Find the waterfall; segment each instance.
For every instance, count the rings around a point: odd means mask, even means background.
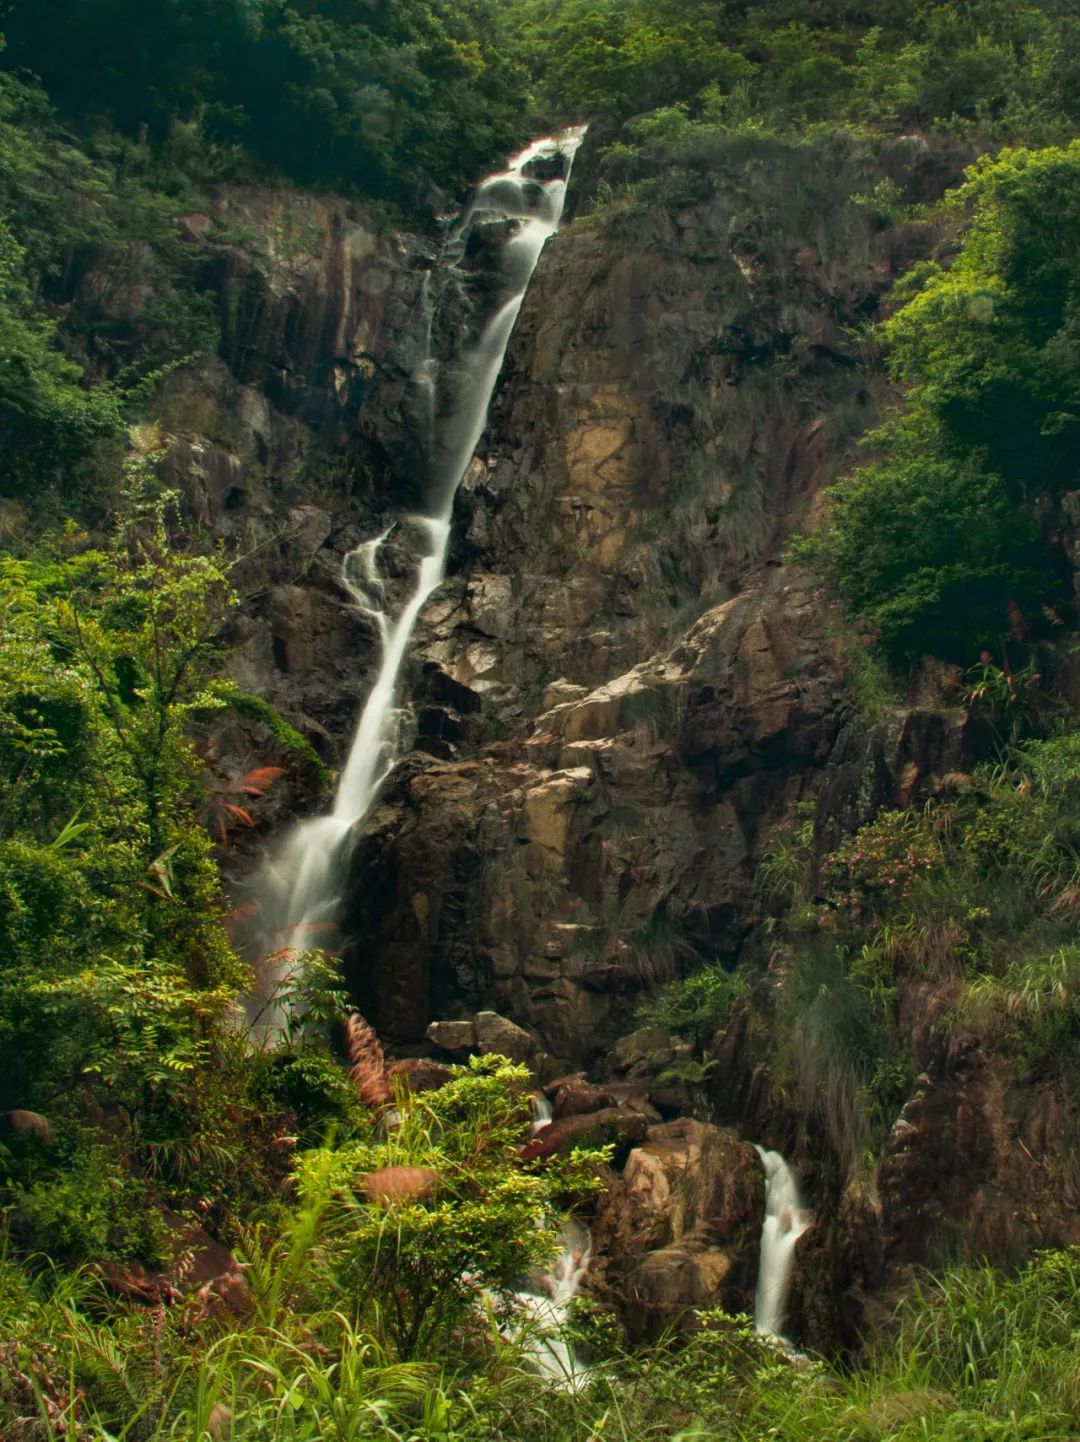
[[[783,1340],[782,1330],[796,1243],[812,1222],[811,1215],[804,1207],[795,1173],[780,1154],[757,1146],[766,1175],[765,1214],[761,1237],[759,1273],[755,1304],[755,1326],[758,1333]]]
[[[421,543],[412,592],[394,615],[379,570],[380,552],[390,532],[359,544],[343,561],[342,584],[374,625],[380,644],[379,670],[361,712],[330,813],[298,823],[267,860],[256,883],[262,953],[272,953],[261,968],[259,1028],[272,1035],[280,1023],[271,996],[290,967],[290,952],[318,943],[337,921],[350,837],[367,816],[400,755],[403,714],[399,709],[401,673],[416,622],[426,602],[444,579],[455,495],[486,425],[489,405],[522,302],[545,243],[556,232],[562,215],[573,157],[584,138],[584,126],[535,142],[508,163],[507,169],[484,180],[465,216],[447,241],[443,259],[451,274],[459,271],[478,226],[503,223],[510,232],[497,254],[503,301],[455,365],[453,400],[438,414],[436,367],[429,353],[415,375],[432,453],[427,513],[406,522]]]
[[[574,1391],[586,1381],[589,1372],[575,1358],[571,1344],[557,1334],[568,1320],[572,1303],[587,1272],[591,1250],[591,1241],[588,1231],[572,1218],[564,1226],[560,1235],[560,1254],[553,1267],[539,1278],[535,1286],[518,1292],[516,1296],[518,1323],[509,1331],[520,1336],[530,1361],[543,1376]]]
[[[553,1107],[551,1101],[542,1093],[535,1093],[532,1099],[533,1119],[531,1131],[534,1136],[553,1120]]]

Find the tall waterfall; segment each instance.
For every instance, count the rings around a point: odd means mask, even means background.
[[[476,225],[504,220],[513,231],[498,252],[501,294],[506,297],[456,365],[453,402],[436,414],[436,364],[430,356],[419,366],[416,381],[426,400],[431,424],[430,486],[426,514],[408,519],[421,544],[412,591],[395,615],[388,605],[379,566],[381,549],[390,532],[360,544],[344,558],[342,583],[375,626],[380,642],[380,665],[362,711],[330,813],[299,823],[266,862],[256,887],[263,949],[287,958],[288,950],[318,944],[321,931],[337,920],[350,837],[366,817],[398,759],[402,721],[400,690],[402,669],[416,622],[426,602],[444,579],[455,495],[486,425],[489,405],[523,299],[545,243],[556,232],[562,215],[573,157],[584,138],[584,126],[535,142],[511,160],[505,170],[484,180],[464,217],[447,242],[443,260],[453,274],[464,258]],[[288,966],[287,959],[268,965],[259,987],[264,1003]],[[272,1005],[264,1008],[260,1025],[273,1030]]]
[[[804,1207],[795,1174],[780,1154],[757,1146],[766,1174],[766,1193],[765,1214],[761,1238],[759,1273],[755,1304],[755,1326],[758,1333],[783,1340],[782,1329],[797,1241],[812,1223],[811,1215]]]

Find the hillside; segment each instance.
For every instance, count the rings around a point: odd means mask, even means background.
[[[804,0],[758,6],[636,0],[216,0],[82,0],[50,7],[0,6],[0,1071],[0,1438],[423,1439],[1071,1439],[1080,1428],[1077,1370],[1080,736],[1075,651],[1080,463],[1077,327],[1080,23],[1064,0],[1005,6]]]

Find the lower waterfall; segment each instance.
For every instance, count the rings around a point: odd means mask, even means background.
[[[400,709],[401,674],[414,628],[424,605],[444,579],[455,496],[487,422],[488,410],[517,317],[543,247],[560,225],[574,155],[584,139],[584,126],[535,142],[508,163],[507,169],[486,179],[445,247],[443,262],[452,276],[466,255],[470,236],[478,225],[505,223],[511,232],[498,251],[499,305],[455,363],[452,400],[436,415],[434,361],[430,356],[418,367],[417,383],[429,393],[432,421],[428,513],[408,518],[407,525],[420,542],[412,591],[395,616],[388,607],[378,559],[389,532],[360,544],[344,560],[341,583],[378,631],[380,666],[361,713],[330,813],[299,822],[267,858],[255,883],[260,973],[251,1017],[255,1029],[272,1036],[281,1024],[274,993],[290,970],[292,953],[323,942],[337,922],[350,840],[369,812],[401,752],[403,714]]]
[[[765,1214],[761,1237],[759,1272],[755,1303],[755,1327],[758,1333],[786,1342],[782,1331],[797,1241],[812,1223],[812,1216],[804,1207],[796,1175],[780,1153],[757,1146],[766,1175]]]
[[[505,1329],[505,1335],[522,1343],[527,1356],[540,1373],[554,1382],[573,1390],[588,1379],[588,1369],[577,1362],[572,1347],[559,1333],[568,1321],[573,1301],[586,1275],[591,1255],[591,1238],[587,1229],[575,1219],[568,1219],[561,1230],[559,1239],[560,1253],[550,1269],[537,1274],[532,1283],[515,1294],[515,1316]],[[533,1119],[532,1131],[534,1135],[552,1121],[553,1109],[549,1098],[538,1092],[532,1096]]]
[[[587,1272],[591,1251],[591,1241],[588,1230],[571,1218],[564,1226],[560,1235],[560,1255],[550,1270],[542,1275],[533,1288],[523,1289],[516,1294],[518,1324],[511,1327],[511,1335],[519,1334],[531,1363],[546,1377],[570,1389],[580,1387],[588,1379],[588,1369],[577,1362],[572,1345],[558,1334],[568,1320],[573,1301]]]

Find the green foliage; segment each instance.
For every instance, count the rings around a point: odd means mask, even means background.
[[[0,478],[0,496],[20,496],[59,472],[76,472],[104,442],[116,444],[122,432],[118,395],[110,386],[88,391],[82,387],[82,368],[57,349],[55,326],[35,315],[23,270],[25,253],[6,227],[0,213],[0,452],[4,457]]]
[[[401,1123],[383,1139],[359,1139],[330,1152],[317,1152],[302,1158],[297,1177],[302,1204],[320,1209],[320,1255],[341,1298],[366,1297],[373,1327],[406,1359],[451,1337],[487,1294],[504,1310],[513,1287],[539,1262],[552,1259],[556,1246],[555,1197],[596,1187],[595,1165],[602,1155],[582,1152],[532,1170],[515,1160],[529,1132],[531,1110],[525,1093],[528,1071],[499,1059],[480,1058],[461,1069],[449,1084],[400,1105]],[[357,1179],[396,1167],[418,1168],[431,1175],[429,1192],[382,1202],[361,1200]]]
[[[1075,84],[1080,26],[1067,0],[1028,0],[1019,4],[899,3],[869,7],[831,0],[818,4],[720,7],[694,0],[528,0],[514,7],[513,24],[536,69],[542,96],[573,114],[598,113],[620,121],[648,109],[672,115],[679,106],[701,118],[730,125],[752,114],[772,125],[801,125],[826,120],[835,126],[972,129],[1006,138],[1027,135],[1039,144],[1064,137],[1078,116]]]
[[[415,203],[430,180],[455,187],[519,137],[526,79],[505,42],[503,7],[492,0],[384,0],[376,6],[349,6],[334,0],[198,0],[181,6],[172,0],[61,0],[49,13],[19,5],[4,14],[10,62],[40,76],[55,104],[78,123],[106,116],[123,134],[159,145],[171,139],[175,149],[188,134],[185,159],[223,153],[238,144],[270,168],[305,183],[329,184]]]
[[[177,147],[168,140],[154,151],[100,132],[78,144],[59,125],[44,94],[33,85],[0,69],[0,442],[4,459],[0,474],[0,496],[17,497],[38,514],[65,514],[62,501],[94,499],[117,472],[124,434],[123,417],[143,401],[164,373],[195,352],[217,348],[216,302],[200,289],[195,248],[182,244],[174,221],[178,211],[196,205],[191,176],[180,167]],[[89,270],[112,270],[119,255],[143,302],[110,306],[101,286],[79,286]]]
[[[819,1121],[842,1168],[854,1166],[892,1124],[913,1073],[898,1008],[911,987],[945,984],[953,1001],[942,1024],[972,1032],[1016,1074],[1053,1080],[1072,1098],[1080,1082],[1074,1058],[1080,1027],[1080,965],[1075,944],[1075,920],[1080,911],[1080,733],[1073,731],[1015,747],[1000,765],[981,771],[971,785],[920,810],[886,810],[825,858],[816,876],[809,871],[810,836],[791,860],[783,848],[775,868],[785,884],[779,898],[795,904],[782,923],[786,959],[773,1023],[775,1080],[792,1104]]]
[[[791,1105],[820,1126],[843,1174],[848,1173],[891,1125],[913,1073],[892,1025],[892,992],[877,985],[845,948],[825,939],[804,939],[798,946],[781,987],[777,1004],[775,1082]]]
[[[149,1442],[224,1435],[259,1442],[446,1442],[511,1442],[526,1435],[544,1442],[586,1442],[595,1437],[656,1442],[722,1437],[754,1442],[780,1437],[796,1442],[914,1442],[924,1439],[1066,1442],[1080,1414],[1075,1358],[1080,1259],[1075,1251],[1042,1254],[1012,1278],[985,1267],[955,1267],[926,1282],[898,1312],[896,1333],[873,1349],[865,1367],[833,1375],[819,1362],[792,1363],[741,1319],[703,1312],[692,1335],[627,1352],[610,1327],[583,1327],[595,1347],[587,1385],[568,1392],[530,1370],[527,1359],[477,1320],[472,1355],[448,1354],[422,1362],[396,1362],[348,1312],[289,1307],[284,1286],[266,1312],[275,1285],[310,1273],[312,1250],[298,1239],[292,1249],[275,1257],[253,1252],[248,1273],[258,1310],[251,1320],[219,1331],[180,1308],[109,1312],[90,1278],[30,1277],[0,1261],[0,1421],[18,1415],[40,1420],[43,1437],[77,1436],[91,1442],[125,1434]]]
[[[979,163],[954,199],[974,216],[956,261],[947,271],[931,266],[920,271],[885,330],[894,373],[910,387],[904,411],[870,438],[883,459],[855,470],[830,490],[828,520],[801,553],[824,568],[853,616],[865,618],[891,659],[908,662],[925,652],[970,665],[981,648],[994,651],[1002,637],[1036,638],[1044,613],[1053,625],[1064,597],[1063,560],[1049,536],[1055,499],[1075,488],[1080,470],[1080,415],[1076,403],[1078,368],[1072,336],[1076,327],[1077,218],[1080,213],[1080,142],[1059,149],[1007,151]]]
[[[255,722],[267,728],[283,747],[315,771],[323,785],[330,785],[332,774],[309,741],[281,715],[279,711],[263,698],[238,690],[234,683],[216,680],[211,687],[213,694],[227,706],[244,719]]]
[[[717,964],[702,969],[681,980],[674,981],[663,987],[658,994],[640,1006],[638,1015],[642,1025],[661,1026],[700,1045],[706,1044],[725,1023],[735,1000],[746,991],[746,983],[743,977]]]
[[[813,818],[804,816],[798,825],[787,835],[780,838],[778,842],[763,859],[759,867],[756,882],[757,891],[764,901],[792,904],[805,899],[812,875],[814,827]]]
[[[11,1143],[0,1196],[22,1241],[67,1256],[147,1246],[150,1184],[174,1200],[217,1190],[219,1203],[259,1179],[259,1163],[245,1181],[221,1155],[226,1136],[239,1146],[260,1086],[259,1067],[240,1065],[243,1046],[228,1017],[247,976],[219,924],[224,905],[209,838],[197,820],[205,797],[188,729],[220,704],[206,684],[232,595],[225,572],[214,557],[185,550],[171,530],[168,500],[146,499],[147,464],[137,457],[127,469],[127,520],[102,549],[92,550],[77,532],[53,538],[32,556],[0,563],[0,905],[0,1110],[16,1107],[43,1112],[53,1126],[54,1144]],[[110,1200],[105,1212],[86,1203],[91,1191]]]
[[[830,906],[860,914],[886,904],[902,906],[909,901],[914,889],[943,862],[941,846],[924,814],[911,810],[885,810],[830,856],[823,869],[823,883]]]

